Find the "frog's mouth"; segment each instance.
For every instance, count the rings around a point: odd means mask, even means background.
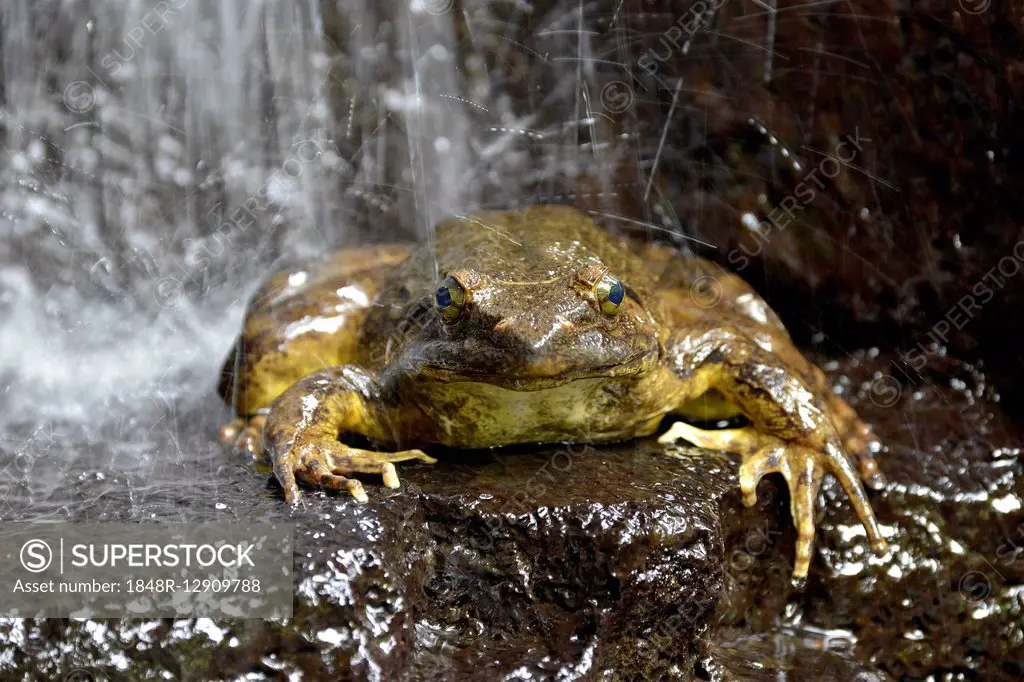
[[[638,353],[617,364],[591,367],[566,366],[553,361],[527,363],[508,372],[435,361],[420,365],[418,373],[420,380],[433,381],[441,383],[483,383],[517,391],[534,391],[556,387],[577,381],[590,379],[633,378],[645,375],[655,367],[659,354],[656,348]]]

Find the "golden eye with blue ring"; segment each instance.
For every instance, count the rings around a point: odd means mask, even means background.
[[[452,323],[459,318],[466,300],[466,291],[453,276],[448,276],[441,283],[435,293],[434,300],[434,306],[445,323]]]
[[[597,284],[595,288],[595,292],[601,311],[607,315],[616,315],[623,300],[625,295],[625,288],[621,281],[609,274],[605,274]]]

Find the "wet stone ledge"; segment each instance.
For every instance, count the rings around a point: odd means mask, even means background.
[[[220,451],[207,435],[221,416],[209,407],[178,417],[197,437],[178,443],[179,457],[194,457],[195,486],[148,486],[105,454],[104,443],[64,443],[82,455],[74,462],[106,462],[106,474],[66,472],[76,483],[68,508],[72,520],[291,520],[297,524],[295,549],[296,597],[294,618],[284,622],[245,620],[4,621],[0,626],[0,679],[52,679],[79,669],[93,671],[97,679],[135,679],[165,671],[177,679],[285,679],[294,671],[313,679],[430,680],[626,680],[637,679],[882,681],[903,679],[1014,680],[1024,675],[1024,554],[1020,427],[1005,415],[979,370],[946,358],[934,359],[914,384],[890,372],[889,358],[857,353],[841,365],[829,364],[834,382],[883,436],[888,448],[879,461],[890,483],[871,498],[892,549],[879,559],[869,552],[859,525],[839,486],[827,481],[819,506],[818,533],[809,581],[801,591],[790,587],[794,537],[785,486],[773,476],[761,483],[757,506],[743,508],[735,479],[737,457],[648,441],[590,448],[580,446],[444,456],[439,464],[403,467],[401,491],[370,487],[369,504],[308,491],[303,507],[288,509],[268,476]],[[156,451],[175,452],[170,441]]]

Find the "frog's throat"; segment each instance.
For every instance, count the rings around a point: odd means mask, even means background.
[[[518,391],[535,391],[557,387],[580,380],[600,378],[639,378],[652,372],[657,365],[659,354],[656,348],[637,356],[625,362],[610,366],[597,367],[560,373],[556,375],[534,374],[502,374],[473,371],[472,369],[447,367],[432,363],[421,365],[416,373],[416,381],[444,383],[482,383]]]

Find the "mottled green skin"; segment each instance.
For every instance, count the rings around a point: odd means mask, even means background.
[[[666,415],[713,417],[744,415],[751,424],[743,428],[713,432],[678,423],[663,439],[682,437],[698,445],[742,453],[740,480],[746,503],[753,504],[757,481],[768,472],[782,473],[790,484],[799,538],[795,575],[806,575],[813,532],[814,499],[823,474],[834,473],[850,496],[877,552],[885,546],[851,460],[858,456],[863,477],[877,481],[878,471],[868,447],[872,432],[830,388],[824,375],[796,350],[777,317],[744,282],[701,259],[676,255],[661,246],[638,246],[610,236],[579,211],[562,206],[539,206],[519,211],[483,212],[441,222],[429,243],[404,255],[399,247],[380,247],[385,268],[376,268],[372,250],[339,252],[326,264],[302,273],[279,273],[257,297],[221,389],[245,418],[270,405],[262,440],[289,501],[298,499],[298,482],[348,490],[359,500],[367,497],[352,473],[380,473],[389,487],[399,487],[393,462],[429,458],[418,449],[391,453],[354,449],[338,439],[356,433],[387,449],[443,445],[470,449],[533,442],[615,441],[656,434]],[[438,283],[451,276],[465,293],[465,303],[455,321],[445,321],[432,306]],[[614,315],[601,308],[595,285],[606,271],[624,283],[626,294]]]

